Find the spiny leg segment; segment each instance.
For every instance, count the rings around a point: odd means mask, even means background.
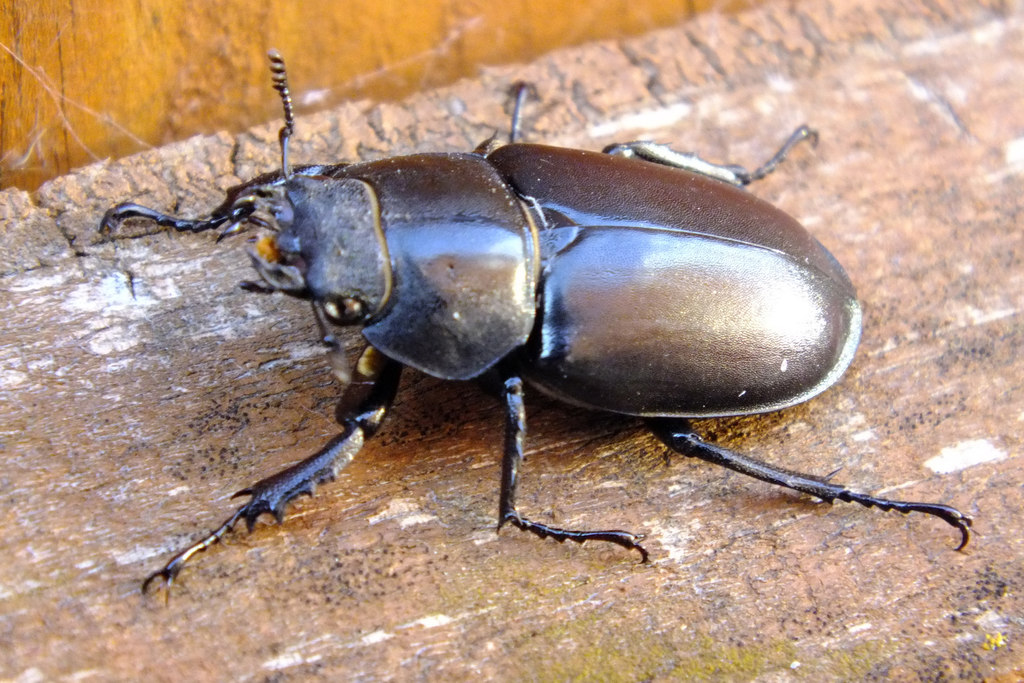
[[[341,408],[351,403],[350,397],[346,395],[339,404],[339,420],[344,430],[315,454],[235,494],[236,496],[249,495],[250,500],[239,508],[222,524],[203,538],[176,555],[159,570],[148,576],[141,587],[144,593],[154,581],[162,580],[168,591],[185,565],[193,556],[220,541],[241,518],[245,520],[248,530],[252,530],[258,517],[265,513],[272,513],[279,523],[283,520],[287,504],[302,494],[312,495],[316,485],[333,480],[340,471],[351,462],[366,440],[379,429],[393,401],[399,382],[402,365],[376,354],[377,363],[362,366],[364,370],[371,368],[372,376],[360,375],[350,389],[357,392],[369,381],[370,387],[352,408]]]
[[[962,550],[969,542],[972,519],[955,508],[941,504],[901,501],[872,496],[854,491],[843,486],[829,482],[827,478],[820,478],[771,465],[760,460],[706,442],[690,428],[688,421],[680,418],[649,418],[648,423],[655,435],[673,450],[687,456],[698,458],[764,481],[811,495],[831,503],[835,500],[858,503],[866,507],[876,507],[883,510],[894,510],[905,514],[917,512],[935,516],[961,531],[961,541],[955,550]]]
[[[640,543],[644,536],[620,530],[601,530],[593,531],[564,529],[539,523],[522,516],[517,510],[515,500],[520,466],[524,459],[524,444],[526,432],[526,421],[523,386],[523,381],[519,376],[509,375],[504,378],[503,397],[506,409],[506,429],[502,465],[498,529],[509,523],[524,531],[528,531],[542,538],[552,538],[560,542],[568,540],[580,543],[590,540],[610,542],[640,552],[643,564],[649,561],[648,553]]]

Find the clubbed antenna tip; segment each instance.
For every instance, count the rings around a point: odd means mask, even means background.
[[[287,180],[291,175],[288,157],[288,141],[294,131],[294,120],[292,100],[288,83],[284,59],[276,49],[272,49],[268,52],[273,88],[278,91],[282,102],[284,113],[284,124],[279,133],[282,158],[282,174]]]

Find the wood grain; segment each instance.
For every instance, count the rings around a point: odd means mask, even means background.
[[[770,415],[698,423],[708,438],[786,466],[827,474],[869,492],[949,503],[976,517],[977,537],[965,553],[955,553],[956,532],[937,520],[810,501],[701,463],[672,459],[634,420],[564,407],[529,393],[529,453],[519,505],[537,519],[563,525],[615,526],[649,534],[650,566],[615,546],[560,544],[494,528],[502,418],[497,406],[474,387],[408,374],[389,423],[336,482],[294,505],[284,526],[263,524],[196,558],[169,601],[139,593],[140,579],[231,511],[231,493],[317,449],[331,434],[335,394],[308,311],[300,302],[243,293],[235,285],[251,275],[242,242],[133,227],[109,241],[94,231],[105,208],[126,198],[193,216],[216,204],[227,186],[277,164],[276,123],[239,135],[201,137],[60,177],[36,193],[0,192],[0,304],[4,321],[0,344],[0,494],[0,677],[19,680],[309,678],[376,680],[444,679],[1013,680],[1024,671],[1021,425],[1024,415],[1022,196],[1024,17],[1012,3],[908,1],[772,5],[735,16],[711,16],[629,41],[590,44],[394,104],[355,104],[300,120],[294,161],[372,158],[418,150],[469,149],[507,121],[501,95],[514,79],[534,81],[541,95],[526,111],[528,139],[593,149],[642,135],[717,159],[755,165],[804,120],[821,130],[821,145],[799,150],[777,173],[751,189],[799,218],[846,266],[866,307],[865,334],[857,358],[839,385],[807,404]],[[944,473],[933,458],[956,462],[975,455],[980,463]]]
[[[43,182],[81,165],[220,130],[238,132],[277,115],[277,104],[266,96],[265,52],[274,46],[286,55],[295,70],[296,103],[302,113],[322,110],[356,98],[397,100],[413,92],[445,85],[479,72],[481,66],[526,61],[554,49],[600,39],[622,38],[670,25],[709,7],[712,0],[507,0],[501,4],[476,0],[421,0],[415,3],[307,0],[301,3],[254,3],[247,0],[152,0],[111,4],[105,0],[0,0],[0,186],[34,190]],[[743,0],[714,0],[719,11],[742,4]]]

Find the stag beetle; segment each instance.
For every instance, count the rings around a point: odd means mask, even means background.
[[[393,400],[403,365],[448,380],[487,379],[500,389],[506,417],[498,522],[560,541],[604,540],[637,551],[647,561],[641,535],[619,530],[568,530],[533,521],[518,513],[515,497],[525,435],[524,381],[554,398],[589,408],[642,417],[669,449],[831,502],[836,499],[903,513],[918,512],[935,515],[961,531],[960,550],[969,542],[971,518],[947,505],[893,500],[855,492],[824,477],[796,473],[706,442],[690,428],[687,418],[744,415],[777,410],[808,400],[836,383],[853,358],[861,332],[861,309],[850,280],[837,260],[793,218],[741,189],[773,171],[799,141],[817,137],[806,125],[798,128],[768,162],[756,170],[713,164],[647,141],[612,145],[600,153],[517,142],[524,87],[518,89],[508,145],[497,145],[493,137],[468,153],[418,154],[359,163],[289,167],[288,142],[295,125],[284,60],[270,51],[272,79],[285,111],[280,137],[282,168],[230,190],[224,203],[203,220],[179,219],[132,203],[108,210],[100,228],[107,232],[127,218],[142,218],[182,231],[200,232],[223,226],[221,238],[251,226],[260,233],[247,251],[260,280],[242,285],[258,292],[279,292],[310,301],[338,377],[348,375],[331,326],[360,325],[368,345],[353,372],[368,390],[353,398],[347,390],[337,411],[342,432],[310,457],[238,493],[250,496],[222,525],[173,558],[142,585],[161,578],[168,589],[191,556],[217,542],[243,518],[250,530],[259,516],[269,512],[282,522],[287,503],[337,475],[379,428]]]

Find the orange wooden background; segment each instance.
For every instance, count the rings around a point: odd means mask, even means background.
[[[95,160],[119,156],[200,133],[241,130],[277,115],[278,101],[270,93],[264,55],[269,46],[280,49],[288,60],[299,111],[326,107],[349,98],[389,99],[475,74],[482,65],[526,61],[557,47],[644,32],[676,22],[710,6],[723,11],[745,4],[740,0],[521,0],[496,3],[480,0],[429,0],[417,3],[369,0],[252,3],[245,0],[158,0],[112,3],[107,0],[0,0],[0,186],[32,189],[46,179]]]

